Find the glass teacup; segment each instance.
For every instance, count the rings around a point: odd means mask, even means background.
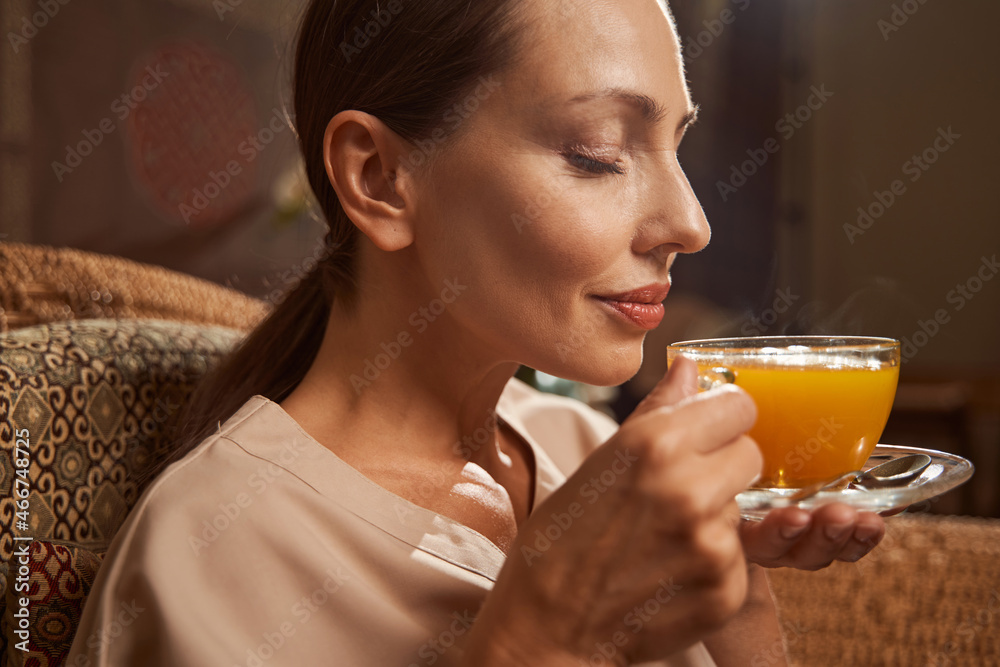
[[[873,451],[888,419],[897,386],[900,360],[900,342],[894,339],[869,337],[775,336],[685,341],[667,347],[668,367],[678,355],[690,358],[699,365],[699,388],[704,389],[731,381],[751,394],[758,408],[758,420],[749,433],[761,449],[765,465],[755,488],[794,489],[830,479],[861,468]]]

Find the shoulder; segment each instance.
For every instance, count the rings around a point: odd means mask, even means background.
[[[498,404],[498,415],[511,421],[515,428],[519,426],[542,447],[564,474],[568,475],[577,468],[582,460],[618,430],[618,424],[610,417],[573,398],[542,392],[513,377],[506,386]]]
[[[257,498],[265,491],[296,485],[298,480],[278,463],[283,453],[297,445],[294,436],[275,419],[273,412],[263,409],[267,401],[254,396],[209,436],[183,457],[166,468],[147,489],[114,539],[123,550],[140,543],[156,544],[155,554],[169,551],[174,564],[187,563],[194,569],[210,566],[215,559],[207,552],[232,553],[226,548],[259,536],[247,529],[251,523],[247,518],[265,511],[283,495],[279,492],[269,494],[269,503],[258,502]]]
[[[115,536],[88,597],[71,653],[91,656],[93,665],[135,664],[141,654],[146,665],[186,664],[191,665],[230,664],[250,639],[242,629],[252,624],[245,616],[245,599],[251,595],[260,595],[260,583],[288,557],[265,527],[287,525],[294,515],[280,490],[261,499],[262,489],[275,490],[295,484],[292,475],[273,474],[272,464],[251,452],[234,436],[240,427],[267,426],[253,408],[260,402],[252,400],[183,458],[167,467],[148,487]],[[112,643],[101,643],[100,636],[127,604],[138,610],[126,631]],[[155,660],[143,653],[148,641],[156,641],[163,649]],[[225,633],[212,632],[208,619],[228,627]],[[253,590],[245,586],[254,581]]]

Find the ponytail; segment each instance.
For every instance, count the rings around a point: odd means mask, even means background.
[[[335,297],[340,311],[353,312],[357,297],[356,268],[357,229],[344,211],[327,175],[322,143],[329,120],[344,109],[357,109],[377,117],[401,137],[416,145],[419,139],[439,149],[456,129],[446,121],[451,108],[475,89],[481,77],[502,71],[514,63],[527,29],[521,17],[522,4],[509,0],[430,0],[385,5],[384,0],[312,0],[304,13],[295,55],[293,91],[296,133],[310,186],[330,228],[324,243],[327,253],[297,286],[293,287],[258,326],[221,363],[207,373],[168,428],[172,451],[160,455],[140,478],[140,490],[167,465],[185,456],[256,394],[279,403],[299,385],[315,359],[324,338]],[[347,48],[352,34],[366,19],[388,12],[393,14],[367,47]],[[415,150],[410,157],[416,167],[432,159],[432,154]]]
[[[184,457],[252,397],[259,394],[279,403],[298,386],[317,356],[327,328],[334,296],[340,292],[347,307],[353,306],[353,273],[345,262],[352,253],[330,253],[339,246],[326,234],[327,252],[304,278],[284,294],[273,309],[234,350],[204,376],[167,429],[169,443],[173,443],[171,451],[160,454],[139,478],[140,490],[169,464]]]

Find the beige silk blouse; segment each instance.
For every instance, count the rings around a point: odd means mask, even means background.
[[[383,666],[414,667],[456,664],[464,638],[504,563],[505,554],[483,535],[451,519],[410,502],[377,485],[311,437],[277,404],[258,394],[183,459],[169,466],[144,493],[116,536],[91,591],[67,663],[71,667],[141,665],[145,667]],[[572,473],[585,456],[617,430],[613,420],[577,401],[542,393],[512,378],[497,405],[497,415],[524,437],[535,456],[535,508]],[[658,665],[712,667],[715,663],[700,643]],[[605,655],[618,650],[612,641],[595,647],[590,665],[611,665]]]

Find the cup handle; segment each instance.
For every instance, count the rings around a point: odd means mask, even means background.
[[[735,374],[730,368],[718,366],[720,367],[713,367],[700,374],[698,378],[698,387],[700,391],[710,390],[722,385],[735,383]]]

